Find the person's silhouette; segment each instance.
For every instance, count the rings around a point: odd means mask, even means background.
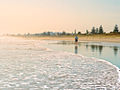
[[[79,42],[78,41],[78,37],[76,35],[75,39],[75,43]]]

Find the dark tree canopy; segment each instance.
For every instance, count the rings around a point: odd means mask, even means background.
[[[79,36],[81,33],[82,32],[78,32]]]
[[[103,34],[104,33],[102,25],[99,27],[99,34]]]
[[[63,30],[62,35],[66,35],[66,32],[64,31]]]
[[[116,33],[118,33],[119,32],[118,25],[115,25],[113,32]]]
[[[97,27],[95,32],[96,32],[97,35],[99,32],[98,28]]]
[[[90,31],[86,30],[86,34],[89,34],[89,32]]]
[[[94,34],[95,34],[95,27],[93,27],[91,33]]]

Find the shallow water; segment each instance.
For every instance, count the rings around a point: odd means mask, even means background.
[[[90,58],[83,56],[70,53],[61,51],[56,51],[51,48],[45,48],[48,44],[48,42],[39,40],[26,40],[7,37],[1,37],[0,40],[0,90],[38,90],[43,89],[47,90],[51,89],[55,90],[60,89],[70,89],[91,90],[109,90],[107,89],[119,90],[120,86],[118,80],[119,76],[118,75],[117,68],[110,64],[106,62],[99,60],[95,58]]]
[[[120,43],[114,43],[98,42],[79,42],[78,45],[74,44],[74,42],[68,41],[61,41],[57,42],[59,41],[53,41],[55,42],[51,41],[52,42],[48,41],[50,43],[46,46],[49,47],[55,50],[62,51],[71,52],[77,54],[79,54],[90,57],[95,57],[101,59],[103,59],[113,64],[114,65],[115,65],[120,68]]]

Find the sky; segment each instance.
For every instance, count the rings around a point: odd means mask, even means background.
[[[78,31],[82,32],[86,32],[86,29],[90,31],[93,26],[97,28],[98,27],[101,25],[103,25],[104,31],[108,32],[112,31],[116,23],[119,27],[120,25],[120,0],[0,0],[0,33],[23,33],[21,34],[28,33],[39,33],[48,31],[59,32],[65,31],[68,32],[72,32],[76,29]]]

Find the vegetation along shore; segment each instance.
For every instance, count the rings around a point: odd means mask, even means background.
[[[73,41],[75,36],[77,35],[79,37],[79,41],[87,41],[102,42],[111,42],[120,43],[120,33],[118,27],[118,25],[115,25],[114,29],[112,29],[114,30],[108,33],[104,32],[103,26],[102,25],[98,28],[93,27],[91,30],[91,31],[86,30],[86,33],[77,32],[75,29],[73,34],[73,31],[72,33],[68,33],[64,31],[62,32],[49,32],[51,31],[40,33],[31,34],[29,33],[25,34],[21,34],[13,35],[15,34],[9,35],[8,36],[20,37],[29,39],[33,39],[48,40],[69,40]]]

